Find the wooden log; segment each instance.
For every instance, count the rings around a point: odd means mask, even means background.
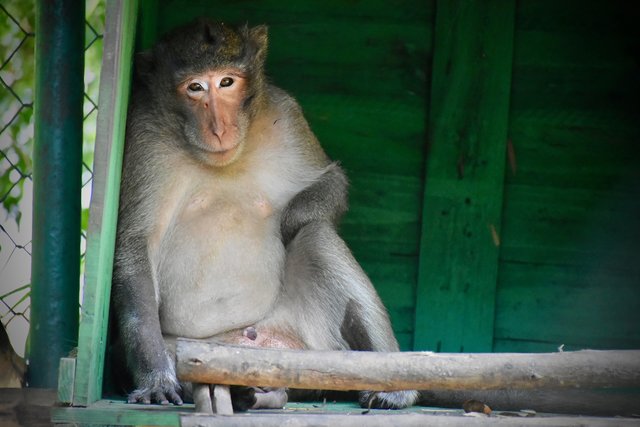
[[[216,414],[221,415],[233,415],[233,410],[229,387],[222,385],[216,385],[214,388],[214,401]]]
[[[209,384],[204,384],[194,383],[193,386],[193,399],[196,413],[213,414],[213,408],[211,398],[211,393]]]
[[[178,339],[176,348],[178,376],[180,380],[201,383],[335,390],[372,390],[437,389],[446,390],[467,389],[482,390],[512,388],[524,389],[543,388],[583,388],[640,387],[640,350],[601,351],[591,350],[538,354],[495,353],[479,354],[438,354],[430,352],[398,352],[394,353],[339,351],[281,350],[219,345],[215,343],[195,340]]]

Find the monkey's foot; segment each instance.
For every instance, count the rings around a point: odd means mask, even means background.
[[[282,409],[288,401],[288,395],[285,388],[255,388],[255,395],[256,401],[252,407],[252,409]]]
[[[176,405],[182,405],[183,401],[180,395],[181,388],[176,379],[172,369],[165,371],[154,371],[145,376],[138,382],[139,388],[128,394],[128,403],[137,403],[148,404],[155,403],[165,405],[172,403]]]
[[[407,391],[380,392],[364,391],[360,392],[359,401],[361,407],[375,409],[402,409],[414,405],[417,400],[419,395],[417,391],[413,390]]]
[[[288,401],[288,396],[286,388],[271,388],[247,387],[235,386],[230,388],[233,407],[234,411],[246,411],[249,409],[282,409]]]
[[[128,403],[135,403],[148,404],[155,403],[163,405],[167,405],[171,403],[182,406],[183,402],[176,389],[166,389],[159,387],[154,388],[146,388],[135,390],[128,395]]]
[[[252,408],[256,401],[256,396],[255,398],[256,390],[254,387],[236,386],[231,386],[230,391],[231,399],[234,412],[244,412]]]

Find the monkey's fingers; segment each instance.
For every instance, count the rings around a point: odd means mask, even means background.
[[[175,405],[179,406],[183,405],[183,401],[179,395],[175,390],[169,390],[166,394],[168,398],[169,401]]]
[[[157,390],[152,393],[152,402],[157,403],[161,405],[168,405],[172,403],[179,406],[183,404],[181,397],[177,394],[175,390],[168,389],[170,390]]]
[[[152,393],[152,401],[161,405],[167,405],[170,403],[169,402],[163,391],[159,391],[157,390]]]
[[[151,394],[150,390],[136,390],[131,393],[128,396],[127,402],[131,404],[139,403],[144,404],[150,404],[151,402],[150,396]]]
[[[170,403],[180,406],[184,403],[181,398],[175,390],[170,390],[145,389],[141,390],[136,390],[128,395],[128,402],[133,404],[137,403],[149,405],[153,402],[163,405],[167,405]]]

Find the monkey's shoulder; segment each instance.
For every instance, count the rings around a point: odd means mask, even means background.
[[[269,101],[271,105],[275,105],[280,107],[284,110],[296,110],[301,111],[299,106],[297,102],[294,97],[280,87],[274,85],[268,84],[266,87],[266,93]]]
[[[330,162],[309,124],[300,105],[294,97],[282,89],[278,87],[270,85],[267,91],[269,95],[270,110],[275,119],[273,122],[274,127],[278,127],[284,136],[283,140],[288,149],[291,149],[302,155],[303,161],[315,167],[326,167]]]

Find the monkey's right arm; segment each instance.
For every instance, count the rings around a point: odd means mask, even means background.
[[[129,403],[140,403],[183,404],[179,394],[179,384],[176,377],[173,359],[166,348],[161,331],[157,298],[152,277],[151,265],[147,247],[149,230],[152,219],[150,213],[156,178],[150,175],[148,152],[137,140],[132,144],[133,132],[130,132],[126,142],[132,146],[126,148],[123,172],[113,277],[112,302],[117,321],[119,346],[123,349],[128,370],[132,374],[135,388],[128,398]]]

